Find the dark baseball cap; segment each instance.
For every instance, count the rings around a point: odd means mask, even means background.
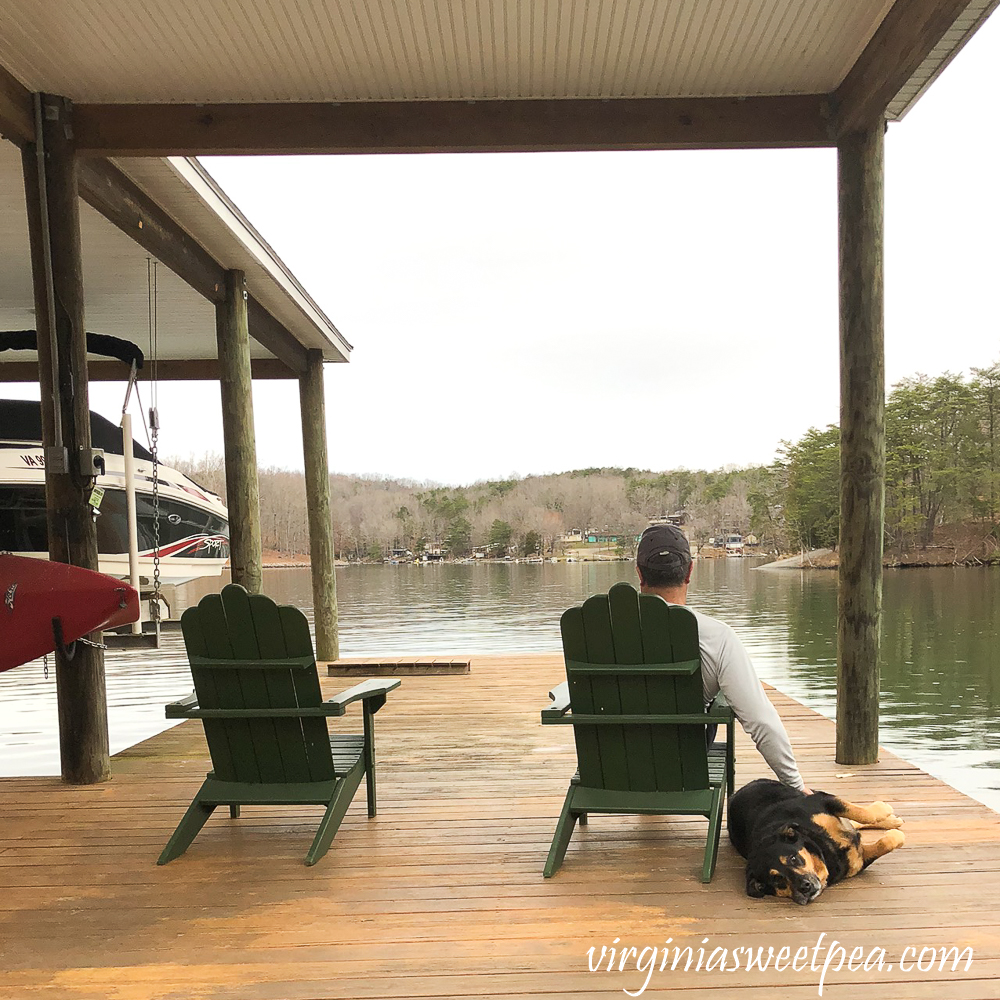
[[[638,543],[636,561],[639,566],[661,567],[686,566],[691,563],[691,554],[688,540],[680,529],[670,524],[658,524],[647,527],[643,532]]]

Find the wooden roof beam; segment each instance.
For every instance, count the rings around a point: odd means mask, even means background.
[[[837,136],[843,135],[869,126],[883,118],[890,103],[907,83],[969,4],[969,0],[897,0],[894,4],[832,98]]]
[[[0,64],[0,135],[20,146],[34,141],[35,135],[33,102],[31,93],[7,70]]]
[[[75,112],[77,150],[82,156],[126,156],[460,152],[498,152],[812,147],[833,145],[826,95],[790,95],[769,97],[447,101],[247,104],[76,104]]]
[[[216,381],[220,380],[220,366],[217,358],[171,359],[160,360],[155,364],[157,381],[176,381],[193,380]],[[90,382],[125,382],[128,377],[130,368],[120,362],[108,360],[87,360],[88,378]],[[277,358],[251,359],[251,376],[256,380],[294,379],[300,376]],[[0,358],[0,383],[11,382],[38,382],[39,374],[37,361],[4,361]],[[153,366],[148,360],[137,376],[140,381],[150,381]]]
[[[225,268],[217,261],[166,212],[150,198],[115,165],[100,159],[80,159],[78,163],[78,184],[81,198],[207,299],[217,304],[223,297]],[[251,337],[270,351],[297,376],[307,369],[307,351],[275,317],[252,297],[249,301],[249,327]]]
[[[119,169],[105,160],[91,158],[78,160],[78,185],[81,198],[154,257],[168,267],[200,294],[214,302],[222,301],[225,269],[166,212]]]
[[[255,340],[270,351],[298,376],[306,372],[308,365],[308,350],[276,319],[253,296],[249,296],[247,305],[249,334]]]

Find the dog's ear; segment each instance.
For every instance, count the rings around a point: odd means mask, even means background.
[[[792,843],[799,839],[801,831],[796,824],[789,824],[782,828],[778,836],[784,841]]]
[[[760,881],[748,872],[746,878],[746,893],[749,897],[756,898],[763,898],[766,894],[766,886]]]

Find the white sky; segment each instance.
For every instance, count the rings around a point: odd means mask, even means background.
[[[453,483],[601,465],[706,468],[771,461],[779,441],[838,420],[836,153],[832,150],[208,159],[208,168],[355,347],[350,364],[326,367],[331,469]],[[964,371],[1000,360],[996,272],[1000,261],[1000,146],[992,110],[1000,97],[1000,17],[992,18],[887,139],[886,214],[886,384],[918,372]],[[163,452],[184,455],[223,450],[217,385],[181,382],[160,387]],[[260,464],[301,468],[297,383],[258,382],[254,386]],[[92,387],[92,402],[113,417],[120,408],[121,388]]]

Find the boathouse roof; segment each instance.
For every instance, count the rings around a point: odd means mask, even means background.
[[[442,0],[353,4],[316,0],[264,4],[248,0],[165,0],[152,6],[127,0],[85,0],[41,7],[26,0],[0,0],[5,32],[0,41],[0,131],[17,142],[33,132],[28,94],[57,93],[74,101],[77,150],[94,155],[185,153],[684,148],[835,145],[837,136],[878,116],[900,119],[996,6],[997,0],[701,0],[697,3],[621,2]]]
[[[320,350],[326,361],[348,361],[351,345],[259,233],[196,160],[185,157],[80,162],[81,234],[88,331],[132,341],[151,359],[155,354],[150,341],[150,290],[156,288],[156,357],[161,378],[215,378],[216,339],[214,299],[220,296],[224,270],[244,270],[249,291],[251,348],[255,377],[292,377],[300,373],[305,350]],[[0,141],[0,330],[34,329],[34,303],[21,154],[14,144]],[[37,363],[33,352],[7,350],[0,354],[0,381],[37,381]],[[129,367],[91,356],[91,378],[124,379]],[[141,242],[151,239],[157,242],[155,255]],[[149,267],[152,258],[170,266]]]
[[[840,137],[877,119],[900,119],[988,16],[998,0],[767,0],[656,4],[638,0],[609,3],[430,0],[356,5],[315,0],[263,4],[249,0],[165,0],[153,6],[128,0],[82,0],[56,5],[0,0],[0,135],[21,146],[35,137],[34,93],[57,94],[73,102],[74,141],[80,164],[87,321],[93,331],[134,338],[148,328],[147,257],[158,258],[159,344],[164,377],[212,377],[214,316],[220,274],[231,268],[247,273],[255,376],[300,374],[306,349],[319,349],[326,360],[346,361],[351,347],[268,245],[192,156],[213,153],[427,152],[835,146]],[[0,159],[0,329],[29,325],[33,309],[20,157],[11,143],[1,143]],[[3,378],[31,377],[30,365],[11,365],[9,355],[0,362]]]

